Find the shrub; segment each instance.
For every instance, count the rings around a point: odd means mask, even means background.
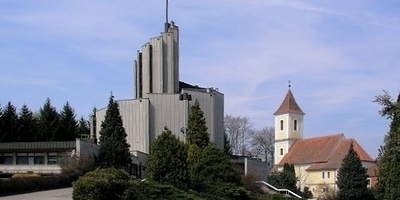
[[[124,171],[113,168],[108,168],[104,169],[97,169],[93,171],[87,173],[81,177],[75,182],[73,184],[73,199],[76,200],[90,199],[95,200],[120,199],[122,199],[125,191],[128,187],[128,182],[130,178],[128,174]]]
[[[58,162],[61,168],[62,174],[64,174],[70,177],[71,177],[72,180],[76,180],[79,176],[81,176],[87,172],[88,172],[94,169],[94,160],[88,155],[84,154],[79,157],[77,156],[70,157],[72,156],[65,156],[61,158]]]
[[[57,175],[55,176],[32,177],[20,177],[5,179],[0,179],[0,195],[6,195],[19,193],[23,193],[42,190],[53,189],[57,188],[68,187],[71,185],[71,181],[69,177],[61,175]],[[22,175],[17,175],[20,176]]]
[[[16,174],[12,175],[12,178],[30,178],[35,177],[39,177],[42,175],[35,173],[18,173],[20,174]]]
[[[134,180],[129,182],[129,188],[125,191],[125,195],[124,199],[129,200],[141,200],[164,199],[168,199],[173,200],[177,199],[184,200],[206,200],[210,199],[217,200],[223,200],[227,198],[221,198],[217,196],[209,194],[201,193],[196,192],[191,190],[187,191],[182,190],[171,185],[165,185],[152,181],[144,181]]]
[[[258,174],[252,173],[248,173],[246,176],[244,175],[241,176],[241,179],[244,187],[248,190],[255,193],[263,193],[263,192],[260,187],[260,185],[255,182],[261,180],[260,176]]]

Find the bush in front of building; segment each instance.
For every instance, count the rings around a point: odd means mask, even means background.
[[[20,175],[18,177],[5,179],[0,179],[0,196],[3,196],[12,194],[25,193],[29,192],[45,190],[52,189],[67,187],[71,186],[71,181],[68,176],[58,175],[50,176],[36,177],[24,177]]]
[[[226,192],[215,195],[210,193],[203,193],[192,190],[186,190],[180,189],[171,185],[160,184],[160,183],[153,181],[149,181],[133,180],[129,182],[130,186],[125,193],[125,200],[138,200],[165,199],[169,199],[192,200],[206,200],[210,199],[217,200],[232,199],[236,198],[229,198],[223,196]]]
[[[28,178],[37,177],[41,177],[41,175],[37,173],[20,173],[12,175],[12,178]]]
[[[70,177],[73,181],[77,179],[84,174],[90,171],[94,170],[95,166],[94,160],[89,156],[91,155],[83,154],[79,156],[71,156],[67,155],[59,159],[58,163],[61,168],[61,172],[65,175]]]
[[[81,200],[92,199],[99,200],[118,199],[122,199],[125,191],[128,187],[130,178],[128,174],[124,171],[113,168],[108,168],[104,169],[97,169],[93,171],[89,172],[82,176],[75,182],[73,184],[73,200]]]

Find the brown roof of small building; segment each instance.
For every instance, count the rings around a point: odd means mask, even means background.
[[[291,113],[304,115],[306,113],[304,113],[296,102],[294,96],[291,91],[290,89],[289,89],[282,103],[278,109],[274,114],[274,115],[278,115],[282,114]]]
[[[289,163],[297,165],[300,164],[308,164],[312,165],[306,170],[336,169],[340,167],[343,159],[348,152],[350,145],[351,141],[353,141],[353,147],[359,156],[361,161],[368,162],[375,162],[365,151],[358,143],[355,139],[345,139],[344,134],[335,134],[331,135],[311,138],[307,139],[297,140],[292,146],[289,151],[284,157],[278,165],[282,165],[285,163]]]

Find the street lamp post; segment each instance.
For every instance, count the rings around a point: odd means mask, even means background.
[[[184,141],[186,144],[186,140],[187,134],[186,136],[187,131],[186,122],[186,116],[188,112],[187,110],[188,108],[189,101],[193,100],[192,99],[192,95],[185,92],[179,95],[179,100],[182,101],[183,101],[183,127],[181,129],[182,134],[184,135]]]

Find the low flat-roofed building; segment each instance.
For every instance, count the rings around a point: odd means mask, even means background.
[[[91,156],[94,154],[97,155],[99,151],[99,146],[95,145],[95,144],[76,139],[76,141],[60,141],[38,142],[26,142],[4,143],[0,143],[0,174],[32,173],[43,174],[56,174],[61,173],[61,169],[58,163],[59,159],[63,156],[79,156],[85,154]]]

